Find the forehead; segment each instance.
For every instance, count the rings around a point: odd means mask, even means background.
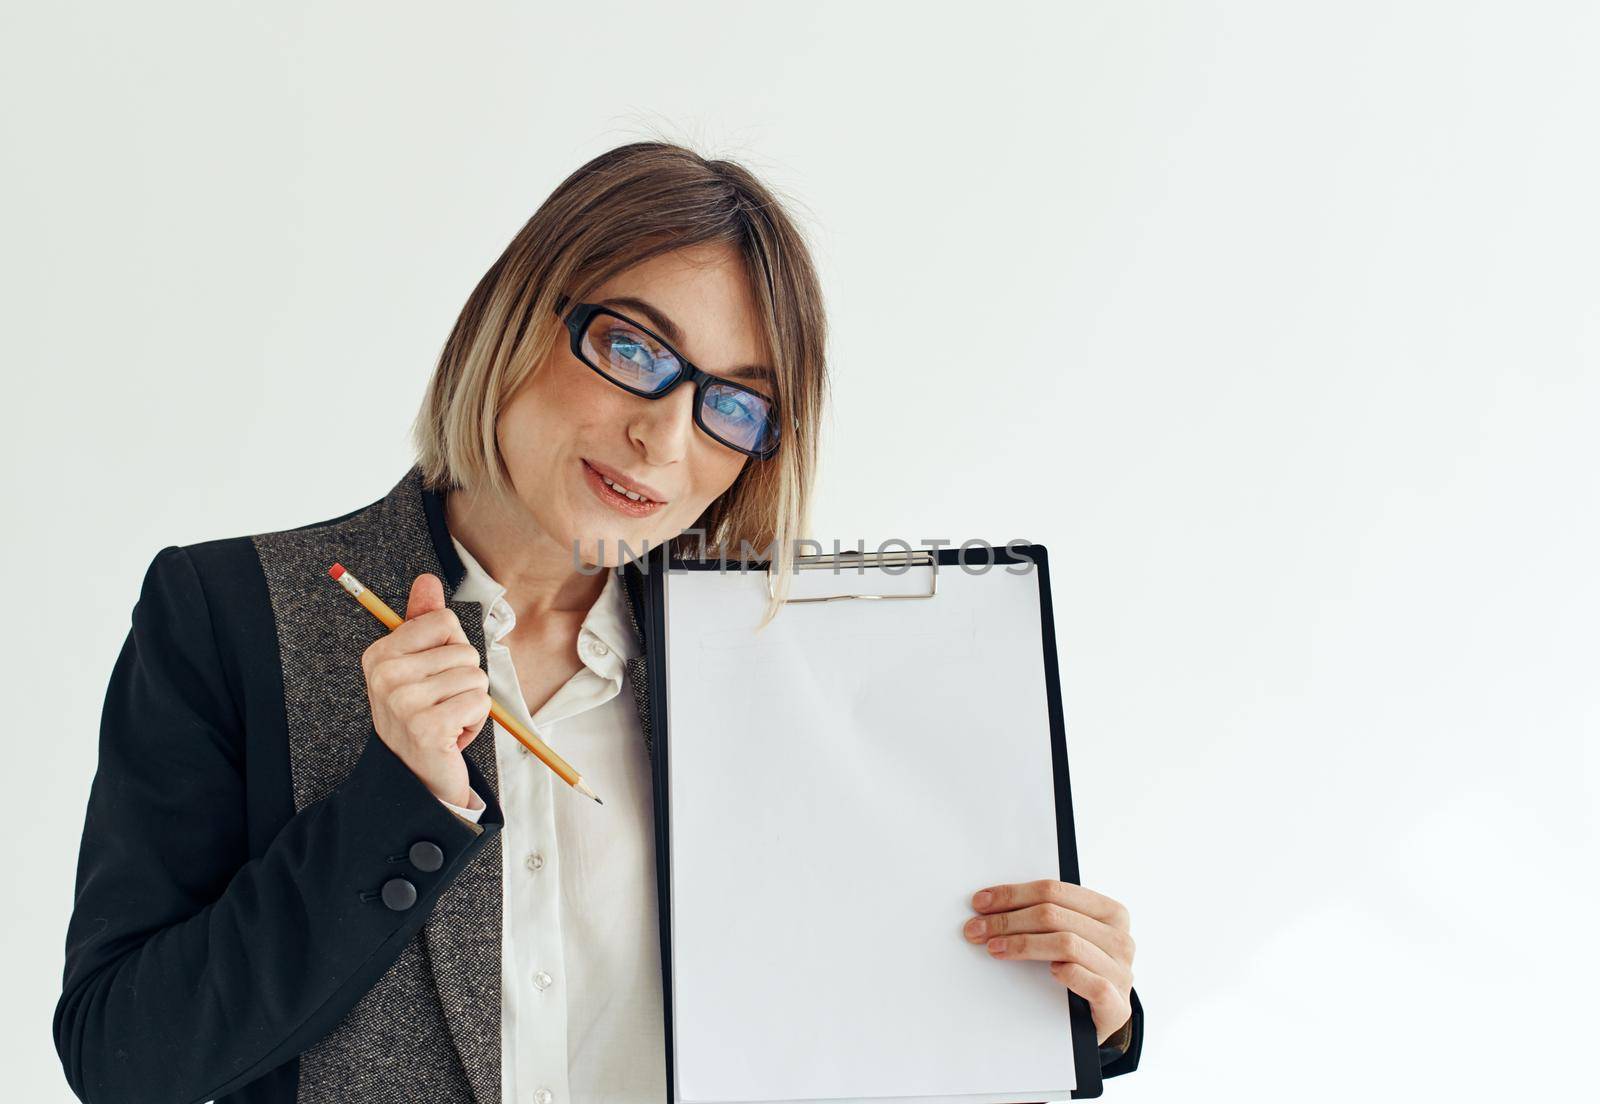
[[[604,303],[609,299],[627,298],[641,301],[655,310],[647,312],[637,304],[607,304],[663,335],[680,353],[710,372],[765,360],[760,324],[741,257],[730,247],[700,246],[655,256],[607,280],[587,296],[588,301]]]

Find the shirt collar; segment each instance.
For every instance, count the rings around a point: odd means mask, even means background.
[[[620,568],[609,568],[603,590],[581,623],[577,644],[577,654],[582,662],[605,677],[620,681],[625,662],[636,657],[640,648],[629,621]],[[495,580],[465,546],[452,534],[449,539],[465,570],[454,594],[455,600],[481,603],[486,613],[495,623],[492,629],[486,626],[486,634],[492,643],[510,632],[515,623],[515,613],[504,599],[506,587]],[[605,646],[603,655],[597,655],[592,645],[597,641]]]
[[[480,602],[488,609],[505,594],[506,588],[493,579],[466,547],[452,534],[449,539],[463,567],[463,573],[458,582],[454,596],[456,600]]]

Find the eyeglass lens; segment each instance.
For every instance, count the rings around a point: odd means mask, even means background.
[[[585,328],[580,346],[585,357],[613,381],[642,392],[654,393],[670,385],[684,370],[682,363],[671,351],[642,330],[611,314],[595,313]],[[701,392],[699,414],[702,425],[716,438],[734,447],[759,452],[769,444],[777,429],[771,401],[757,392],[716,380],[706,382]]]

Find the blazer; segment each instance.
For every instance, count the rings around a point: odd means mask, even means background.
[[[350,513],[297,528],[160,549],[149,566],[107,689],[78,862],[54,1038],[69,1086],[84,1102],[263,1104],[336,1101],[500,1104],[501,812],[490,721],[463,753],[470,781],[487,806],[476,826],[450,812],[382,741],[373,728],[359,656],[385,630],[327,576],[339,561],[382,596],[405,596],[417,574],[435,573],[469,640],[486,663],[480,604],[453,600],[466,571],[449,538],[441,493],[425,487],[415,465],[382,498]],[[1102,1051],[1105,1077],[1137,1068],[1144,1018],[1135,996],[1132,1038],[1125,1054]],[[651,739],[644,651],[627,670],[648,748]],[[634,629],[642,579],[632,563],[623,572]],[[658,894],[666,879],[665,855],[657,848]]]

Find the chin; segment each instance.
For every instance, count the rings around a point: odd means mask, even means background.
[[[652,534],[624,534],[607,539],[604,550],[608,561],[608,566],[614,566],[622,562],[625,558],[629,560],[642,557],[671,540],[674,534],[659,536]],[[627,545],[625,557],[622,546]]]
[[[651,536],[607,533],[601,538],[585,537],[566,544],[570,550],[576,542],[575,562],[594,568],[610,568],[625,562],[620,545],[627,545],[627,558],[643,556],[646,551],[657,547],[665,541]]]

